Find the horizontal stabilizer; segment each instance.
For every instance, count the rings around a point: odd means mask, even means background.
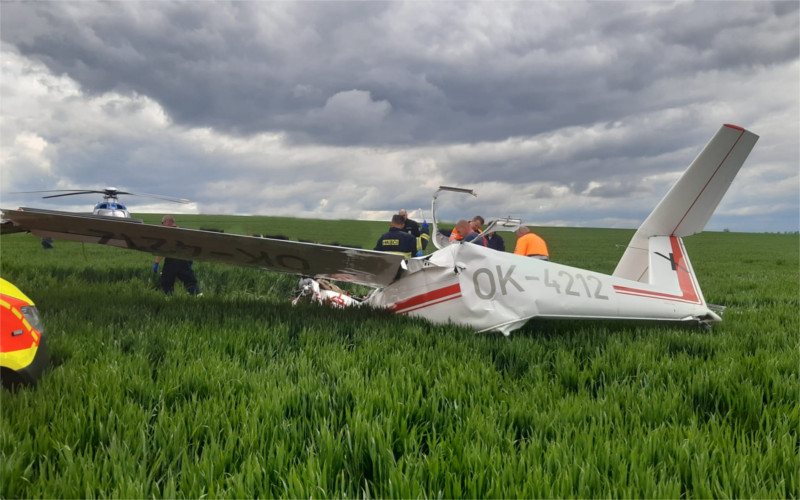
[[[648,272],[648,239],[654,236],[666,236],[685,237],[702,231],[758,139],[758,136],[740,127],[725,124],[721,128],[635,233],[615,271],[614,276],[636,281],[647,282]]]

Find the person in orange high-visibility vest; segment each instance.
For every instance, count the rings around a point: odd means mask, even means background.
[[[515,247],[514,254],[536,258],[543,260],[549,260],[549,253],[545,241],[538,235],[530,231],[528,227],[524,226],[520,226],[515,232],[518,239]]]
[[[454,242],[463,240],[473,233],[475,232],[472,227],[470,223],[466,219],[462,219],[457,222],[455,227],[452,231],[449,237],[449,241],[452,243]],[[471,238],[467,240],[468,242]]]

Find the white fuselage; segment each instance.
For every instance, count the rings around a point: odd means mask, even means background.
[[[454,323],[471,326],[478,331],[495,330],[508,334],[532,318],[631,319],[677,321],[699,320],[718,321],[718,317],[708,309],[691,272],[686,273],[690,279],[676,280],[676,286],[667,289],[555,263],[493,250],[479,245],[465,243],[449,246],[424,259],[413,259],[408,262],[409,270],[398,280],[369,297],[369,305],[388,308],[398,313],[419,316],[436,323]]]

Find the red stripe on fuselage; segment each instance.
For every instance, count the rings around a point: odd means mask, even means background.
[[[673,256],[676,266],[676,271],[680,287],[683,294],[682,299],[692,302],[702,303],[698,296],[696,283],[693,276],[689,273],[687,261],[685,255],[685,250],[682,244],[678,238],[673,236],[670,240],[673,252]]]
[[[434,305],[461,297],[460,284],[456,284],[436,290],[435,290],[399,301],[387,308],[399,313],[406,313],[426,307]]]
[[[614,285],[614,290],[621,294],[678,301],[699,304],[703,303],[699,296],[694,278],[689,272],[683,246],[677,237],[671,236],[670,240],[673,253],[678,281],[682,294],[678,295]]]

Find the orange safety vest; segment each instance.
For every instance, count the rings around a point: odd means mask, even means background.
[[[541,255],[549,257],[549,253],[545,241],[537,235],[533,233],[528,233],[518,238],[513,254],[526,256]]]
[[[461,240],[465,237],[461,235],[460,234],[455,227],[451,232],[450,236],[449,237],[449,241],[452,241]]]

